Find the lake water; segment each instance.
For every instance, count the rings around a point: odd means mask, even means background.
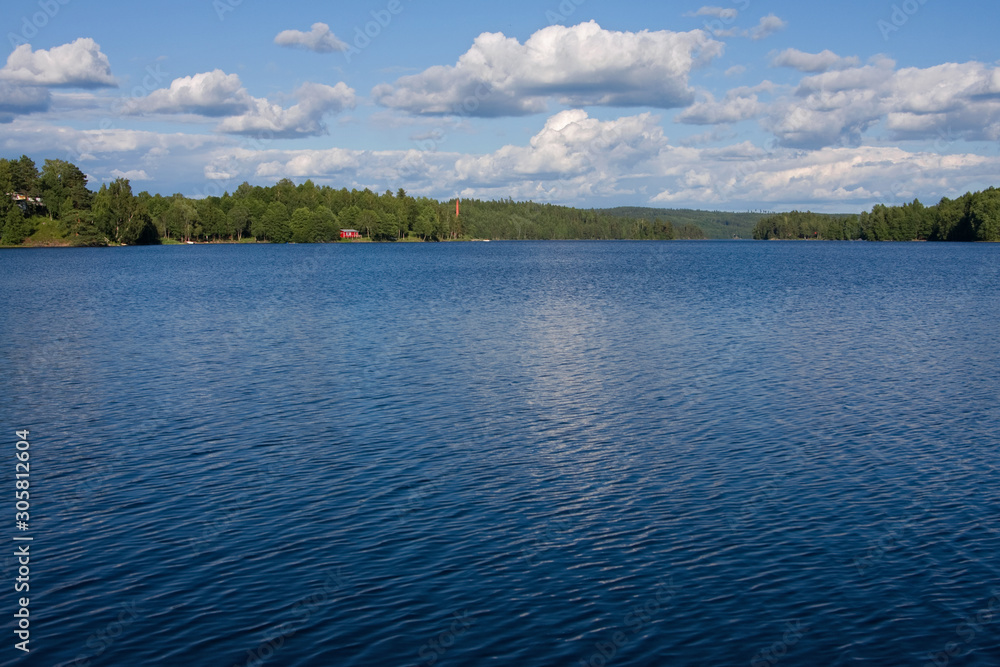
[[[997,245],[717,242],[496,243],[215,246],[3,251],[0,255],[2,420],[12,487],[16,428],[31,435],[31,591],[31,653],[24,657],[9,630],[0,663],[32,665],[709,665],[1000,664],[1000,484],[996,475],[1000,412],[1000,249]],[[8,554],[3,572],[12,588],[18,563]],[[8,592],[6,618],[18,608]]]

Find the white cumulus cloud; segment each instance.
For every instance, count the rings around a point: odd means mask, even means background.
[[[971,154],[944,156],[889,147],[827,148],[806,153],[791,148],[767,152],[747,144],[745,155],[734,155],[731,148],[720,150],[706,149],[687,154],[673,153],[669,159],[670,167],[663,170],[664,180],[671,184],[650,199],[654,203],[677,205],[698,202],[702,205],[766,204],[782,208],[807,206],[844,211],[866,209],[875,203],[901,203],[919,194],[929,199],[926,203],[936,203],[935,198],[968,190],[967,184],[983,178],[1000,165],[1000,160]],[[950,188],[944,183],[962,183],[961,188]],[[902,182],[908,186],[904,190],[899,189]]]
[[[223,117],[216,129],[221,132],[237,134],[269,133],[281,137],[296,137],[322,135],[328,131],[323,116],[357,106],[355,91],[342,82],[332,86],[308,82],[300,86],[294,93],[298,103],[288,108],[266,99],[250,96],[237,74],[227,74],[219,69],[213,71],[175,79],[168,88],[157,90],[142,98],[128,102],[122,111],[129,114],[155,113],[172,114],[194,114],[209,117]]]
[[[878,128],[890,139],[981,140],[1000,140],[1000,69],[977,62],[944,64],[926,68],[895,69],[894,61],[881,57],[864,66],[832,71],[804,78],[793,95],[776,101],[768,112],[763,124],[783,145],[804,148],[844,145],[860,145],[865,135]]]
[[[0,71],[0,80],[38,86],[58,86],[88,88],[109,87],[117,86],[117,82],[112,75],[109,60],[94,40],[89,38],[79,38],[73,42],[45,50],[32,51],[31,44],[21,44],[8,56],[6,64]]]
[[[501,33],[484,33],[477,37],[469,51],[462,55],[455,66],[434,66],[418,74],[402,77],[394,83],[375,87],[371,96],[379,104],[420,114],[452,114],[476,116],[524,115],[544,111],[551,99],[567,106],[649,106],[669,109],[688,105],[695,96],[687,81],[691,70],[722,54],[723,45],[700,30],[679,33],[668,31],[621,32],[605,30],[593,21],[570,27],[554,25],[534,33],[524,44]]]
[[[746,36],[756,41],[764,39],[787,27],[787,23],[782,19],[773,14],[770,14],[760,19],[758,25],[746,32]]]
[[[253,100],[242,84],[238,75],[229,74],[217,69],[212,71],[179,78],[172,81],[169,88],[156,90],[145,97],[131,100],[125,105],[123,112],[130,114],[153,113],[173,114],[190,113],[212,117],[227,116],[245,112],[251,108]]]
[[[525,178],[546,180],[567,178],[588,174],[593,177],[629,169],[657,154],[667,143],[657,118],[648,113],[607,121],[590,118],[585,111],[576,109],[561,112],[549,118],[541,131],[532,138],[527,146],[506,146],[488,155],[460,158],[454,167],[458,180],[476,184],[493,184],[512,179]]]
[[[220,123],[217,129],[223,132],[241,134],[273,133],[274,136],[287,137],[296,137],[326,134],[328,130],[323,118],[328,114],[336,113],[348,108],[354,108],[356,104],[355,91],[342,82],[335,86],[313,83],[305,83],[294,92],[298,103],[289,108],[255,97],[249,110],[244,114],[227,118]]]
[[[704,99],[690,106],[677,116],[675,120],[682,123],[706,125],[713,124],[726,124],[739,122],[759,116],[766,111],[767,106],[759,100],[758,93],[773,91],[774,85],[766,81],[758,86],[737,88],[729,91],[723,100],[717,102],[711,93],[705,92]]]
[[[296,47],[320,53],[342,52],[348,50],[348,45],[335,36],[328,25],[321,22],[312,24],[310,32],[289,29],[281,32],[274,38],[274,43],[281,46]]]
[[[850,67],[856,67],[860,65],[860,60],[856,57],[841,57],[828,49],[816,54],[804,52],[790,47],[777,55],[772,60],[772,65],[776,67],[789,67],[806,73],[821,73],[831,70],[844,69]]]

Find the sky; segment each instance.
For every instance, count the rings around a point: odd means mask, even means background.
[[[264,0],[184,0],[135,2],[66,0],[5,0],[0,25],[0,158],[68,159],[88,174],[93,189],[118,177],[129,178],[134,191],[202,197],[234,190],[241,182],[268,186],[283,178],[342,188],[392,189],[430,197],[531,200],[584,207],[641,206],[727,210],[852,212],[919,199],[927,204],[1000,184],[1000,45],[995,36],[1000,10],[994,0],[844,0],[836,2],[721,0],[715,4],[618,0],[510,0],[480,3],[408,0],[268,2]]]

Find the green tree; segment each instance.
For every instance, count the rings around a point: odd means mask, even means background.
[[[0,195],[5,195],[4,201],[9,201],[9,197],[6,196],[14,193],[13,180],[13,169],[11,160],[0,158]]]
[[[145,207],[133,196],[129,180],[125,178],[118,178],[109,185],[103,185],[94,198],[93,207],[95,222],[99,230],[113,243],[129,244],[146,243],[156,236],[151,220]]]
[[[419,205],[417,217],[414,226],[413,231],[425,241],[433,238],[440,227],[440,217],[436,206],[429,200],[422,200]]]
[[[242,239],[243,234],[247,232],[250,224],[250,210],[241,201],[232,206],[227,215],[227,230],[231,235],[234,234],[238,240]]]
[[[328,207],[320,205],[313,213],[313,227],[315,231],[315,240],[323,242],[333,241],[339,237],[338,222],[336,216]]]
[[[68,209],[69,214],[61,213],[61,219],[66,228],[73,246],[91,247],[96,246],[106,246],[107,242],[94,223],[92,211],[88,210]]]
[[[677,238],[691,240],[700,240],[706,238],[704,232],[697,226],[691,223],[686,223],[679,228],[676,232]]]
[[[22,155],[20,159],[16,161],[11,161],[11,170],[12,192],[21,194],[30,197],[35,197],[40,196],[39,181],[39,175],[35,163],[25,155]]]
[[[289,224],[291,231],[291,241],[297,243],[310,243],[315,241],[315,232],[313,228],[313,214],[308,207],[299,207],[292,214]]]
[[[362,232],[360,223],[361,209],[357,206],[352,204],[342,209],[342,211],[337,213],[341,226],[345,228],[356,229]]]
[[[289,219],[288,210],[284,204],[276,201],[271,203],[265,211],[261,221],[263,236],[267,241],[274,243],[287,243],[291,237],[291,228],[289,224]]]
[[[10,245],[21,245],[28,235],[27,224],[20,206],[10,206],[5,218],[1,239],[3,244]]]
[[[394,213],[383,211],[376,212],[376,220],[371,238],[375,241],[384,242],[393,242],[397,240],[398,236],[398,219]]]
[[[371,209],[365,209],[360,211],[354,224],[356,229],[370,238],[374,239],[374,234],[378,233],[378,225],[379,221],[377,212]]]
[[[869,241],[885,241],[891,239],[888,208],[881,204],[876,204],[869,215],[862,216],[862,226],[861,230],[862,238]]]
[[[218,202],[218,198],[206,198],[198,203],[198,213],[202,228],[202,232],[208,237],[213,237],[217,240],[226,234],[227,222],[226,216]]]
[[[180,195],[174,195],[169,208],[164,212],[165,232],[165,238],[175,238],[187,241],[191,241],[196,226],[199,222],[198,211],[193,203]]]
[[[70,210],[82,210],[90,207],[92,194],[87,188],[87,176],[75,165],[66,161],[55,159],[46,159],[43,166],[39,180],[42,199],[51,216],[60,217],[66,201],[70,202]]]
[[[969,220],[975,239],[979,241],[1000,241],[1000,190],[991,187],[985,191],[974,194],[971,199],[969,206]]]
[[[398,203],[401,226],[405,236],[406,232],[413,231],[419,212],[419,208],[416,200],[408,194],[403,188],[398,188],[396,195],[396,199]]]

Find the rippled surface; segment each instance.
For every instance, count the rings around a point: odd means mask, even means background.
[[[997,482],[997,434],[1000,423],[1000,247],[979,245],[788,243],[546,243],[181,247],[0,252],[2,419],[11,453],[14,428],[32,429],[32,653],[21,664],[58,665],[497,665],[922,664],[998,665],[1000,654],[1000,610],[1000,486]],[[4,665],[19,659],[10,645],[0,652]]]

